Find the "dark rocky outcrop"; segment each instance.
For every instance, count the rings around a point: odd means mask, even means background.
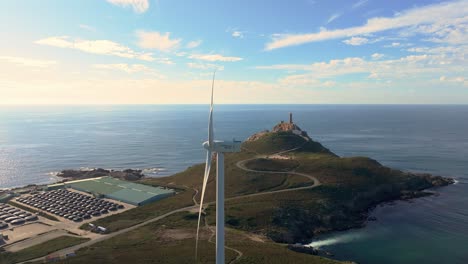
[[[69,169],[61,171],[57,176],[64,178],[68,180],[75,180],[91,178],[107,176],[112,176],[110,177],[118,178],[123,180],[134,181],[141,179],[144,175],[141,170],[130,169],[126,169],[122,171],[112,170],[108,170],[100,168],[97,168],[89,170],[77,170]]]

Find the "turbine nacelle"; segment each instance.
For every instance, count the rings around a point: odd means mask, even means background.
[[[240,152],[241,148],[241,141],[235,141],[237,140],[229,141],[224,141],[214,140],[212,145],[211,147],[209,141],[207,141],[203,143],[203,147],[208,150],[214,152],[222,153],[235,152]]]

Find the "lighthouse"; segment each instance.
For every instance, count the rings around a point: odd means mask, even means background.
[[[289,123],[292,124],[293,124],[293,119],[291,111],[289,114]]]

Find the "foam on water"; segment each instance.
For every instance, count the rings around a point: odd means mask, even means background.
[[[157,167],[153,168],[146,168],[142,169],[143,174],[145,174],[145,176],[158,176],[163,172],[168,171],[165,168]]]
[[[307,245],[305,246],[316,248],[320,248],[326,246],[328,246],[341,243],[348,243],[356,240],[365,238],[367,235],[360,233],[355,232],[353,233],[345,233],[337,235],[324,239],[313,241]]]

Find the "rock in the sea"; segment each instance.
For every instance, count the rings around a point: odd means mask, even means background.
[[[70,169],[61,171],[57,176],[73,180],[92,178],[106,176],[110,176],[112,177],[130,181],[135,181],[140,179],[145,176],[142,172],[142,170],[126,169],[122,171],[108,170],[100,168],[88,170],[74,170]]]

